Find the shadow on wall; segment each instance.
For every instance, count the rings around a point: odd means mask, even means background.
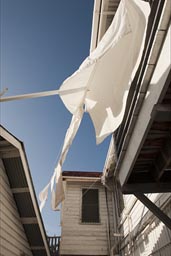
[[[170,256],[171,252],[171,230],[170,230],[162,223],[158,221],[156,221],[155,224],[159,227],[160,231],[160,235],[154,247],[153,248],[152,253],[149,255],[158,256],[163,255]],[[165,210],[166,214],[171,218],[171,201],[168,206],[167,206]]]
[[[141,220],[135,228],[131,232],[129,238],[128,236],[124,238],[124,241],[122,241],[122,247],[120,250],[121,255],[123,256],[129,255],[140,256],[144,255],[144,253],[149,256],[162,256],[160,255],[170,256],[171,248],[171,230],[170,230],[158,219],[152,214],[151,215],[149,210],[144,214],[143,214],[145,207],[144,205],[141,216]],[[170,194],[167,205],[162,209],[170,218],[171,216],[171,196]],[[160,200],[161,196],[161,194],[159,194],[156,199],[156,201]]]

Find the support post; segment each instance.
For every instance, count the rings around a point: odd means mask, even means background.
[[[150,200],[143,194],[139,193],[134,193],[134,194],[148,209],[157,217],[171,230],[171,219],[159,208]]]

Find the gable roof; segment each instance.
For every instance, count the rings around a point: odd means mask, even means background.
[[[32,252],[34,256],[50,256],[50,252],[46,234],[43,223],[40,213],[33,184],[26,155],[23,143],[6,130],[4,127],[0,126],[0,156],[3,162],[10,185],[11,190],[20,216],[21,222],[24,228],[25,232],[27,238]]]

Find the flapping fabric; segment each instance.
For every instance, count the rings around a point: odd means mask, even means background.
[[[51,202],[51,206],[53,210],[58,210],[58,206],[61,201],[65,198],[63,185],[62,180],[62,166],[65,160],[68,151],[76,134],[81,122],[83,113],[83,108],[81,107],[79,108],[78,108],[76,112],[73,116],[65,137],[63,146],[59,160],[50,181],[42,191],[40,192],[39,197],[40,203],[41,201],[40,207],[40,211],[42,211],[48,197],[48,192],[50,186],[51,188],[52,198]],[[54,185],[56,188],[55,192],[54,190]]]
[[[130,86],[131,80],[139,63],[142,52],[146,25],[149,12],[149,4],[139,0],[122,0],[119,6],[112,23],[97,47],[83,63],[77,71],[63,83],[60,89],[62,90],[72,88],[79,86],[87,89],[85,100],[83,102],[83,96],[84,92],[75,93],[74,97],[68,94],[60,96],[68,110],[73,114],[76,110],[78,105],[85,104],[86,108],[90,115],[94,125],[96,134],[96,139],[97,143],[101,142],[119,126],[123,118],[128,92]]]
[[[144,2],[141,0],[121,0],[120,4],[113,20],[109,28],[95,50],[85,60],[74,74],[64,81],[60,88],[61,91],[65,91],[75,89],[75,93],[71,93],[61,94],[60,97],[67,108],[73,115],[71,123],[66,135],[61,155],[53,176],[50,182],[40,194],[41,206],[43,206],[47,198],[49,186],[51,186],[52,196],[52,208],[57,210],[58,204],[64,199],[64,192],[62,184],[62,166],[69,148],[79,127],[83,114],[83,108],[85,105],[86,111],[90,114],[96,133],[96,142],[100,143],[119,126],[122,121],[125,109],[127,97],[131,81],[137,69],[142,53],[148,16],[149,14],[149,4]],[[56,192],[53,191],[54,179],[56,184]]]

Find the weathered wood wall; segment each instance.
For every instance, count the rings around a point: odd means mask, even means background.
[[[66,187],[66,197],[64,202],[62,206],[62,226],[61,243],[61,247],[60,251],[61,255],[108,255],[108,246],[107,231],[108,233],[107,226],[108,218],[106,201],[105,188],[99,183],[92,186],[92,182],[80,182],[67,182]],[[83,224],[81,221],[81,212],[82,192],[82,188],[99,188],[99,202],[100,220],[100,224]],[[111,213],[111,198],[109,198],[109,207]]]
[[[32,256],[32,253],[27,240],[18,212],[16,206],[10,187],[8,179],[4,168],[1,159],[0,160],[0,256],[23,256],[21,255],[28,256]]]
[[[139,256],[143,255],[148,256],[153,255],[157,256],[161,255],[170,256],[171,250],[171,231],[160,221],[139,201],[135,197],[131,195],[126,195],[128,196],[124,196],[125,206],[121,219],[120,231],[124,233],[124,238],[122,238],[121,247],[120,251],[121,255],[130,255]],[[171,217],[171,196],[170,192],[165,194],[148,194],[148,198],[164,211],[167,215]]]

